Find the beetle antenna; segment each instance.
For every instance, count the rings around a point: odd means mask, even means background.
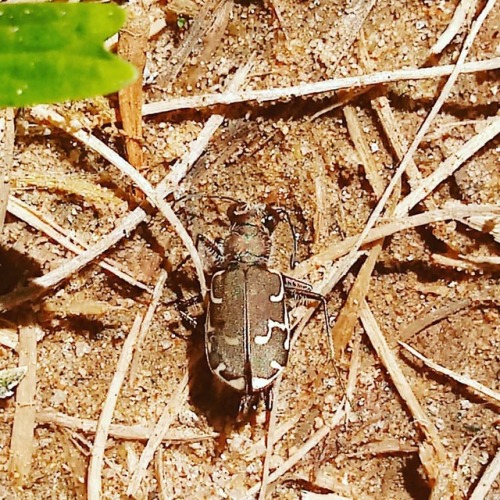
[[[190,194],[192,195],[187,194],[182,196],[173,202],[173,204],[179,203],[179,202],[187,200],[196,199],[206,198],[207,199],[217,199],[234,203],[238,203],[238,200],[235,199],[228,196],[215,195],[197,194]]]

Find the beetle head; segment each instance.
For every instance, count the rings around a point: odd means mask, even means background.
[[[278,224],[282,219],[280,212],[266,204],[251,204],[240,202],[238,202],[233,204],[228,208],[227,215],[232,224],[237,226],[246,225],[251,225],[261,229],[265,228],[270,236]]]

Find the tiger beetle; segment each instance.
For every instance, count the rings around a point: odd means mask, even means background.
[[[222,251],[212,242],[203,237],[199,237],[216,257],[216,271],[212,274],[205,328],[205,351],[210,370],[222,382],[241,394],[239,414],[246,414],[255,404],[262,393],[266,409],[272,410],[272,386],[287,364],[291,341],[291,330],[285,300],[286,294],[321,302],[325,316],[327,333],[329,334],[328,316],[325,297],[313,291],[310,284],[292,278],[268,268],[272,234],[279,222],[286,220],[291,228],[294,244],[291,260],[291,268],[295,263],[296,238],[288,214],[285,210],[265,204],[249,204],[241,202],[235,202],[229,206],[227,213],[231,226],[230,234],[225,238]]]

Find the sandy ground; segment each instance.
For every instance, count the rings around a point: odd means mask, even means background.
[[[1,144],[13,143],[10,199],[1,244],[1,291],[0,368],[29,367],[15,397],[0,400],[0,498],[124,498],[128,490],[137,498],[326,498],[387,499],[500,498],[499,411],[500,370],[498,156],[498,59],[498,34],[500,7],[492,8],[474,38],[474,28],[492,2],[287,0],[252,2],[176,0],[135,5],[139,22],[127,30],[132,50],[147,55],[145,77],[130,108],[114,96],[65,105],[21,110],[14,116],[15,135],[6,126]],[[247,421],[236,422],[237,397],[216,386],[204,362],[202,328],[188,325],[179,312],[179,302],[200,293],[199,275],[178,231],[220,239],[228,235],[227,202],[209,195],[279,205],[287,210],[299,236],[299,267],[288,269],[292,238],[285,223],[275,233],[270,267],[310,282],[327,297],[336,361],[331,358],[322,312],[290,300],[291,322],[313,315],[297,328],[289,364],[277,389],[269,434],[263,405]],[[438,68],[462,61],[463,54],[469,72],[450,75],[450,67],[424,79],[420,68]],[[397,342],[404,342],[435,363],[466,378],[458,380],[427,365]],[[389,182],[392,192],[377,220],[370,219]],[[141,129],[126,126],[140,115],[140,99],[147,103]],[[365,234],[371,243],[358,247],[359,234],[374,227],[386,229]],[[128,171],[105,146],[138,167]],[[154,187],[166,176],[164,204]],[[333,84],[320,90],[311,83],[329,80]],[[202,307],[189,307],[190,315],[202,314]],[[373,75],[365,80],[343,78]]]

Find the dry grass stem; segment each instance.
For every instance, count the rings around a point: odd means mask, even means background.
[[[482,500],[487,498],[487,495],[496,479],[500,473],[500,447],[496,454],[485,470],[482,476],[471,495],[469,500]]]
[[[163,87],[168,87],[172,86],[176,78],[183,67],[186,63],[189,56],[194,48],[198,47],[208,29],[211,27],[216,11],[223,6],[224,2],[220,0],[210,0],[205,2],[193,22],[188,33],[183,42],[170,59],[167,64],[167,69],[163,75],[158,79],[158,84]]]
[[[69,238],[67,231],[63,228],[20,200],[11,195],[9,199],[8,210],[11,214],[22,220],[32,227],[42,232],[64,247],[76,254],[79,255],[86,249],[88,249],[88,245],[81,241],[73,235]],[[117,262],[108,258],[97,261],[97,264],[129,284],[152,294],[152,288],[137,280],[129,273],[124,272],[119,269]],[[75,240],[77,244],[73,243]]]
[[[162,31],[167,25],[166,20],[162,18],[160,19],[156,19],[151,22],[148,36],[150,39]],[[118,33],[111,37],[106,40],[105,44],[104,44],[107,50],[114,50],[118,43]]]
[[[5,218],[10,189],[9,186],[9,179],[14,157],[15,135],[15,121],[14,123],[15,114],[13,108],[8,108],[0,111],[0,234],[2,234]]]
[[[331,47],[325,47],[325,49],[331,51],[335,58],[332,69],[335,69],[343,58],[347,55],[349,50],[359,37],[362,29],[370,13],[377,2],[374,0],[356,0],[349,4],[341,23],[335,24],[331,34],[334,38],[341,39]]]
[[[362,124],[358,118],[355,107],[350,105],[346,105],[343,110],[348,132],[358,154],[360,162],[364,169],[366,177],[372,188],[375,194],[379,198],[383,193],[384,185],[383,180],[379,172],[379,168],[374,158],[367,141],[366,134],[363,130]]]
[[[413,348],[404,342],[399,341],[400,346],[401,345],[416,357],[422,361],[428,366],[437,372],[445,375],[460,383],[476,390],[476,391],[493,399],[498,403],[500,403],[500,393],[489,388],[465,375],[459,374],[434,362],[421,354]]]
[[[0,228],[7,210],[1,249],[0,312],[7,311],[0,325],[0,398],[12,396],[18,353],[32,364],[31,377],[39,370],[26,391],[0,406],[0,479],[0,496],[50,496],[55,491],[92,500],[119,495],[157,498],[193,497],[346,499],[371,494],[391,500],[416,493],[414,480],[425,481],[430,500],[469,495],[475,500],[496,495],[500,458],[494,439],[500,397],[493,370],[481,371],[496,355],[492,333],[498,329],[500,209],[495,191],[495,155],[500,129],[497,76],[500,58],[492,47],[499,2],[470,0],[409,5],[395,13],[392,3],[361,0],[310,3],[276,0],[260,2],[169,0],[166,5],[156,1],[128,6],[135,12],[120,35],[119,50],[145,77],[115,96],[0,113]],[[191,296],[198,282],[206,298],[205,270],[191,236],[203,233],[218,245],[228,221],[224,213],[228,199],[276,204],[289,211],[300,245],[301,263],[289,273],[328,297],[328,357],[322,313],[311,324],[316,302],[288,310],[292,329],[290,364],[275,382],[273,410],[244,423],[229,422],[234,401],[214,388],[213,398],[204,393],[207,373],[195,360],[198,349],[183,338],[187,326],[175,312],[176,298]],[[283,225],[273,236],[269,269],[284,269],[291,238]],[[19,327],[21,315],[34,308],[52,334],[34,324]],[[132,405],[118,400],[126,379],[132,387],[142,382]],[[419,349],[417,339],[435,347],[430,360],[405,342]],[[447,385],[459,382],[468,397],[460,399]],[[341,377],[334,359],[348,346]],[[306,324],[309,343],[301,350],[296,344]],[[157,382],[166,373],[163,403]],[[403,175],[410,193],[400,198]],[[189,397],[190,374],[199,382]],[[437,385],[425,373],[437,373],[442,383]],[[189,372],[176,362],[189,357]],[[123,324],[133,327],[123,340]],[[464,365],[464,352],[475,352]],[[104,45],[119,44],[117,35]],[[126,199],[141,206],[128,208]]]
[[[96,137],[85,130],[83,124],[77,120],[69,120],[53,109],[48,106],[37,106],[31,109],[31,114],[33,118],[40,122],[47,122],[56,127],[61,129],[79,141],[86,146],[100,154],[104,158],[120,170],[122,174],[130,178],[134,183],[147,197],[151,204],[156,205],[156,193],[150,183],[134,167],[118,154]]]
[[[207,21],[207,28],[205,31],[203,39],[198,40],[204,44],[200,48],[199,53],[197,57],[199,64],[192,68],[187,79],[187,84],[195,87],[204,73],[204,63],[210,64],[212,55],[221,44],[227,29],[229,21],[233,18],[234,0],[226,0],[219,2],[214,12]]]
[[[474,10],[477,4],[477,0],[461,0],[456,8],[450,23],[430,50],[431,54],[439,54],[448,46],[463,26],[468,16],[468,14]]]
[[[98,421],[70,416],[49,409],[45,409],[38,412],[36,417],[38,425],[53,425],[89,434],[95,434]],[[111,424],[109,428],[109,436],[118,439],[128,440],[147,441],[152,436],[152,428],[140,424],[134,425]],[[194,435],[187,435],[185,431],[181,431],[170,428],[163,438],[163,442],[168,443],[182,443],[197,442],[206,440],[215,439],[218,435],[217,433]]]
[[[297,414],[286,420],[278,425],[280,426],[275,427],[272,433],[273,441],[275,444],[278,441],[292,429],[297,425],[301,418],[301,415]],[[252,445],[245,455],[249,460],[253,460],[256,457],[264,454],[267,448],[268,438],[269,433],[267,433],[266,436],[260,439]]]
[[[431,79],[449,75],[453,72],[455,65],[445,65],[418,69],[406,69],[380,72],[352,77],[340,78],[281,88],[241,91],[173,98],[163,101],[145,104],[142,111],[143,116],[167,112],[182,109],[197,109],[219,104],[227,105],[250,101],[263,102],[311,95],[345,89],[350,89],[407,80]],[[500,57],[487,60],[467,63],[460,68],[459,73],[471,73],[494,70],[500,68]]]
[[[340,495],[333,493],[327,493],[323,494],[307,491],[303,491],[300,499],[307,500],[352,500],[353,497],[348,497]]]
[[[158,486],[158,494],[160,500],[167,500],[174,497],[174,493],[173,488],[169,488],[169,486],[165,479],[165,476],[163,462],[163,450],[161,446],[159,446],[155,454],[155,473],[156,479]]]
[[[49,289],[58,285],[73,274],[80,270],[110,248],[136,228],[145,218],[146,214],[142,209],[138,208],[120,220],[120,225],[110,233],[104,237],[97,243],[79,255],[66,261],[60,266],[52,271],[40,277],[32,279],[27,286],[8,293],[0,297],[0,311],[6,311],[18,306],[23,303],[34,300],[45,293]]]
[[[464,260],[468,262],[482,266],[500,266],[500,257],[496,256],[480,256],[464,255],[460,254],[459,257]]]
[[[16,172],[12,175],[11,182],[13,191],[36,188],[67,193],[81,198],[86,202],[94,205],[100,208],[115,208],[124,203],[113,191],[86,179],[85,175],[62,175],[58,172],[52,172],[44,171],[42,172]]]
[[[135,319],[129,334],[124,343],[113,378],[110,384],[106,397],[98,422],[89,465],[87,484],[87,494],[89,500],[99,500],[101,496],[102,467],[106,442],[108,438],[112,418],[118,397],[131,361],[136,342],[139,335],[142,321],[142,317],[139,313]]]
[[[166,197],[176,189],[180,183],[185,177],[190,168],[194,165],[206,148],[215,133],[223,122],[225,118],[221,115],[214,115],[207,120],[201,132],[193,142],[189,150],[172,168],[167,176],[159,183],[157,188],[161,197]]]
[[[471,272],[483,270],[485,266],[482,264],[476,263],[459,258],[447,257],[449,256],[438,254],[432,254],[432,260],[437,264],[444,267],[448,267],[456,269],[460,271],[471,271]],[[490,265],[485,267],[491,267]]]
[[[203,298],[206,296],[207,288],[203,265],[195,245],[191,237],[180,220],[172,209],[170,205],[158,196],[157,201],[157,207],[162,214],[172,226],[180,238],[187,250],[193,262],[200,286],[200,292]]]
[[[497,243],[500,243],[500,216],[493,217],[483,216],[473,216],[465,220],[458,218],[457,220],[477,231],[490,233],[489,234],[493,237]]]
[[[361,448],[358,452],[346,454],[348,458],[357,458],[369,455],[394,454],[408,453],[409,454],[418,452],[418,447],[409,445],[405,442],[394,438],[387,438],[382,441],[369,443],[361,447]]]
[[[347,273],[351,265],[351,261],[346,257],[336,262],[314,290],[323,295],[327,295],[335,286]],[[300,335],[317,308],[319,304],[309,306],[301,316],[296,323],[292,325],[292,329],[294,332],[291,343],[291,350],[300,336]],[[335,358],[335,351],[331,336],[329,335],[327,339],[329,348],[330,358],[333,362]],[[364,250],[356,253],[356,260],[365,254]]]
[[[135,384],[136,373],[140,362],[141,350],[141,346],[147,334],[157,308],[162,296],[164,286],[168,276],[166,271],[162,269],[158,277],[154,290],[152,298],[141,325],[141,328],[136,343],[136,347],[134,351],[130,369],[129,383],[132,388]]]
[[[37,362],[37,339],[40,328],[33,320],[32,314],[27,314],[25,324],[19,328],[19,345],[18,350],[20,367],[27,367],[27,372],[19,384],[16,391],[16,406],[13,423],[10,448],[11,456],[9,471],[15,484],[22,487],[28,482],[32,465],[32,457],[34,446],[34,437],[36,414],[35,402],[37,390],[37,378],[36,374]]]
[[[387,370],[398,392],[407,405],[416,422],[430,445],[431,449],[423,443],[420,449],[420,458],[433,487],[431,498],[438,499],[450,498],[453,488],[451,481],[451,475],[452,467],[448,462],[445,450],[440,439],[436,428],[418,401],[410,385],[398,364],[395,355],[389,347],[380,328],[367,303],[364,302],[361,312],[361,319],[364,329],[381,361]]]
[[[350,365],[348,378],[345,390],[346,406],[345,404],[346,422],[346,426],[351,418],[352,410],[352,402],[354,398],[355,391],[360,364],[360,345],[361,339],[359,335],[358,335],[353,342],[352,352],[350,361]]]
[[[371,101],[372,106],[375,111],[384,131],[386,137],[396,156],[398,161],[402,161],[404,155],[408,148],[407,140],[401,132],[391,107],[389,99],[385,95]],[[405,172],[408,182],[412,189],[423,178],[413,159],[409,160],[407,168]],[[428,210],[439,208],[430,200],[431,204],[425,204]]]
[[[399,338],[404,342],[428,327],[471,305],[473,300],[469,299],[464,299],[466,300],[454,301],[436,309],[434,305],[430,308],[430,312],[425,312],[424,314],[413,321],[408,325],[400,328]]]
[[[265,500],[266,496],[267,488],[270,482],[269,479],[270,467],[274,446],[278,439],[277,428],[277,421],[278,405],[282,375],[280,374],[273,385],[273,406],[267,416],[268,425],[267,426],[266,446],[261,477],[260,487],[258,491],[258,500]]]
[[[344,351],[351,337],[358,320],[360,307],[368,293],[371,277],[377,261],[383,248],[384,239],[375,242],[374,246],[370,249],[367,258],[363,264],[350,291],[344,306],[339,313],[331,332],[337,356]],[[378,167],[370,150],[360,122],[353,107],[347,106],[344,110],[349,133],[364,167],[367,178],[376,196],[380,198],[384,190],[384,183]],[[393,197],[390,207],[388,207],[386,215],[391,216],[394,211],[394,206],[399,195]]]
[[[314,162],[316,166],[316,174],[314,179],[315,191],[315,210],[313,222],[314,234],[314,243],[318,245],[326,234],[327,230],[324,216],[327,210],[326,182],[325,184],[326,176],[326,167],[325,162],[321,154],[314,150]],[[317,144],[316,147],[321,148]],[[314,137],[312,139],[314,142]]]
[[[339,406],[332,420],[329,424],[322,427],[311,436],[298,451],[292,455],[272,473],[267,477],[267,484],[270,484],[276,481],[301,460],[306,455],[324,439],[326,438],[333,428],[341,422],[345,414],[344,409],[344,400]],[[255,495],[261,488],[261,484],[260,482],[255,485],[247,492],[247,496]]]
[[[417,187],[403,200],[398,205],[396,212],[397,216],[402,216],[406,214],[421,201],[425,199],[438,185],[450,176],[487,143],[496,137],[500,132],[500,116],[485,120],[485,126],[481,131],[466,142],[458,151],[442,162],[434,172],[421,181]]]
[[[443,208],[426,212],[416,215],[404,217],[389,223],[383,223],[369,232],[364,244],[366,245],[382,238],[410,228],[447,220],[464,220],[477,214],[482,212],[484,217],[492,219],[498,216],[500,210],[498,206],[477,204],[466,205],[457,203],[451,203]],[[345,238],[343,241],[333,243],[325,250],[302,262],[295,269],[293,275],[298,278],[305,276],[320,266],[335,260],[349,253],[359,239],[359,235]]]
[[[160,418],[157,422],[147,443],[142,453],[137,467],[127,488],[127,495],[135,496],[137,494],[140,484],[149,464],[153,458],[156,451],[161,444],[166,433],[169,429],[177,415],[187,400],[188,394],[188,388],[189,374],[186,373],[180,383],[176,392],[170,401],[165,407]]]

